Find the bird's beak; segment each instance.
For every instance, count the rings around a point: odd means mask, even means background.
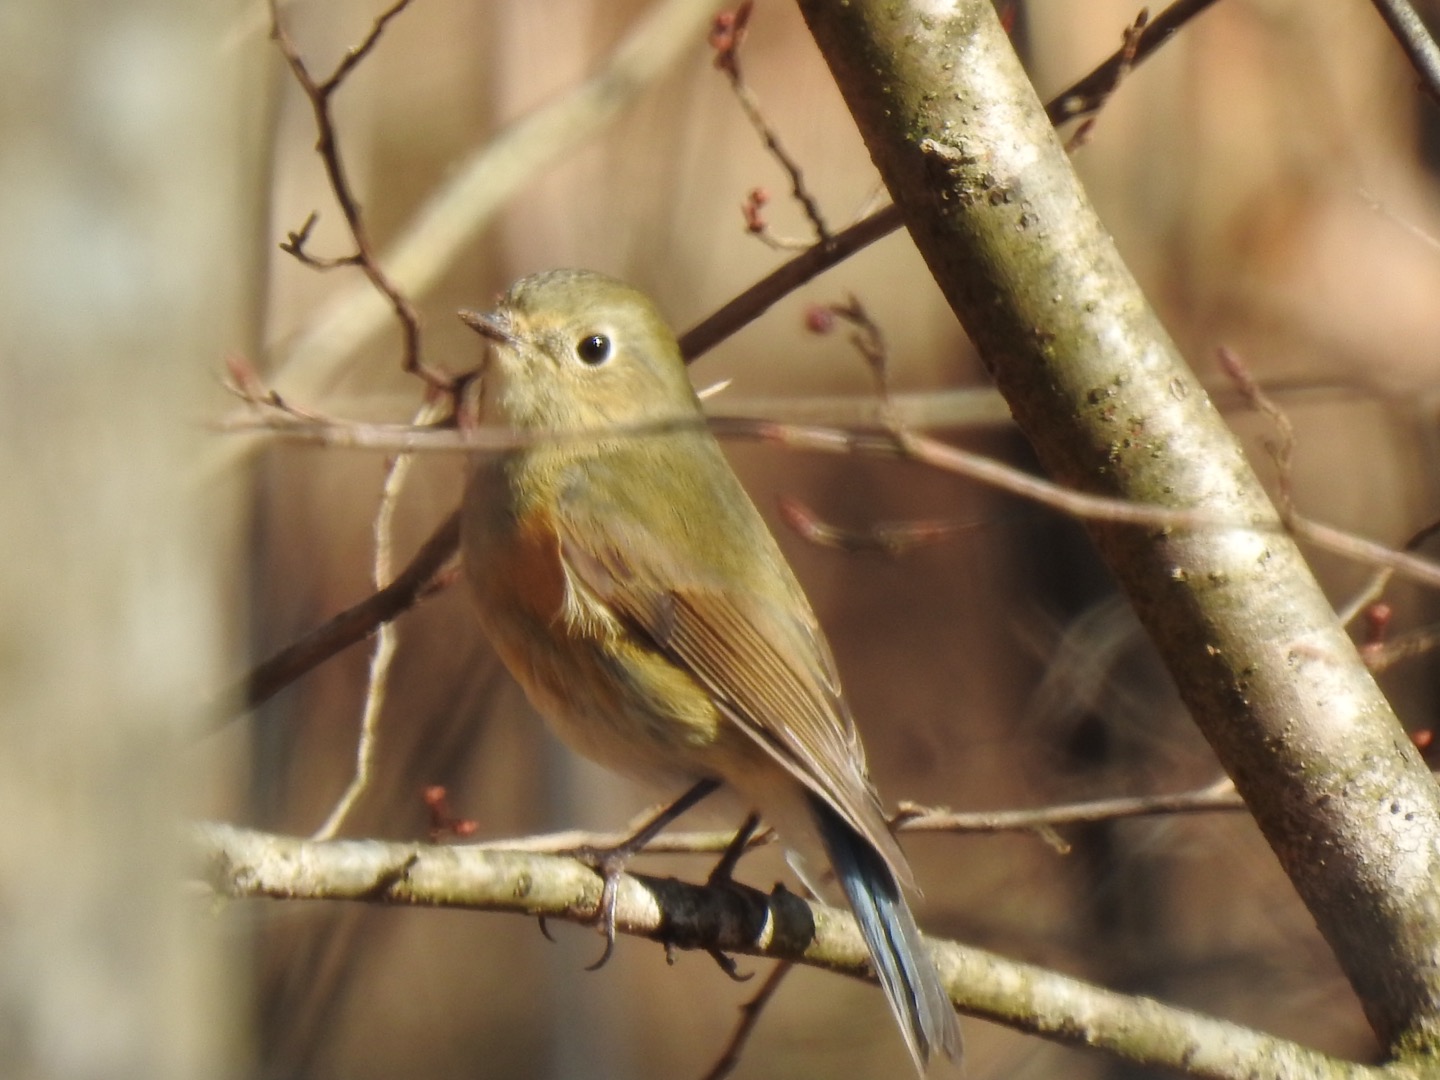
[[[513,345],[518,343],[511,321],[508,316],[497,312],[483,312],[467,310],[461,310],[458,314],[462,321],[485,338],[498,344]]]

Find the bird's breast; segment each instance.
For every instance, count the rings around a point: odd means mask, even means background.
[[[572,578],[566,566],[554,516],[535,502],[517,509],[503,469],[473,478],[467,494],[462,539],[465,568],[482,626],[498,654],[540,712],[565,742],[586,756],[621,772],[648,777],[674,773],[690,778],[708,774],[703,761],[724,745],[748,742],[725,724],[709,695],[691,675],[617,617]]]

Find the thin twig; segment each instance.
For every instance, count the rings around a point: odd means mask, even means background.
[[[1294,507],[1291,491],[1295,437],[1293,425],[1288,416],[1264,391],[1250,374],[1245,364],[1233,350],[1223,347],[1218,351],[1222,369],[1230,376],[1250,406],[1268,417],[1278,430],[1279,442],[1267,441],[1266,445],[1276,463],[1279,476],[1278,510],[1285,525],[1295,536],[1323,549],[1361,563],[1383,568],[1435,587],[1440,587],[1440,567],[1431,562],[1330,526],[1300,514]]]
[[[701,1080],[721,1080],[731,1074],[738,1065],[746,1045],[766,1007],[793,966],[790,962],[779,962],[771,971],[753,997],[740,1006],[741,1017],[730,1039],[716,1063]]]
[[[1379,673],[1404,662],[1440,649],[1440,627],[1430,626],[1411,631],[1387,641],[1365,644],[1360,648],[1367,666],[1372,672]]]
[[[1216,0],[1177,0],[1148,22],[1133,43],[1127,39],[1117,51],[1091,72],[1052,98],[1045,108],[1052,125],[1057,126],[1095,111],[1103,105],[1127,71],[1141,63],[1166,42],[1185,24],[1211,6]]]
[[[899,209],[892,203],[786,262],[686,332],[679,339],[683,357],[693,361],[759,317],[777,302],[817,276],[877,240],[899,229],[903,223]]]
[[[1148,9],[1142,9],[1132,24],[1125,28],[1122,37],[1122,44],[1110,83],[1095,95],[1089,104],[1088,112],[1097,113],[1119,88],[1134,66],[1137,52],[1149,19]],[[1090,115],[1077,127],[1065,144],[1066,151],[1071,154],[1089,141],[1097,119],[1095,115]]]
[[[1264,444],[1274,461],[1277,471],[1277,505],[1282,518],[1288,518],[1295,513],[1293,498],[1293,467],[1296,438],[1294,426],[1288,415],[1262,388],[1238,353],[1226,346],[1221,346],[1216,352],[1221,369],[1236,387],[1248,405],[1269,419],[1275,429],[1278,440],[1266,440]]]
[[[334,836],[369,784],[377,754],[379,722],[385,701],[389,675],[398,643],[396,628],[392,619],[379,625],[370,663],[359,738],[357,742],[355,772],[353,778],[325,821],[311,838],[324,841]],[[393,524],[399,497],[414,461],[414,454],[398,454],[388,463],[373,529],[375,552],[373,568],[374,585],[377,593],[392,584],[393,562]],[[434,421],[447,408],[440,398],[421,404],[413,420],[416,425]]]
[[[360,268],[376,290],[384,296],[400,325],[402,338],[401,364],[404,371],[420,376],[432,390],[449,396],[453,390],[453,379],[427,365],[421,357],[421,336],[419,315],[409,297],[381,267],[368,234],[368,230],[340,155],[331,99],[360,62],[374,49],[387,25],[407,7],[412,0],[397,0],[376,18],[363,42],[351,49],[328,77],[317,81],[308,68],[279,16],[278,0],[270,0],[271,35],[312,108],[317,132],[316,152],[320,155],[333,195],[343,215],[356,249],[353,254],[332,259],[312,256],[305,247],[318,216],[312,213],[300,230],[291,232],[281,248],[312,267],[323,269],[352,265]]]
[[[863,530],[843,528],[823,520],[806,504],[792,497],[783,496],[777,501],[780,518],[803,539],[818,546],[827,547],[850,553],[876,553],[891,557],[903,556],[917,549],[947,542],[960,533],[974,528],[976,524],[957,524],[940,521],[888,522],[876,523]]]
[[[826,305],[826,310],[851,326],[850,342],[865,362],[874,381],[878,398],[887,409],[890,402],[889,354],[882,330],[856,295],[852,293],[845,302]]]
[[[1395,571],[1389,568],[1383,568],[1374,574],[1371,578],[1351,600],[1338,613],[1342,623],[1348,625],[1366,609],[1382,597]],[[1429,523],[1417,530],[1400,549],[1406,552],[1414,552],[1433,536],[1440,532],[1440,519]]]
[[[1046,830],[1069,825],[1098,823],[1140,817],[1241,810],[1246,807],[1228,777],[1202,788],[1186,792],[1099,800],[1025,809],[959,813],[937,808],[928,808],[905,802],[900,803],[892,824],[897,831],[978,834],[1001,832]]]
[[[798,163],[782,144],[776,131],[765,117],[757,97],[745,81],[741,70],[739,50],[744,40],[753,7],[753,0],[743,0],[734,10],[722,12],[715,17],[709,38],[710,43],[715,52],[714,64],[728,79],[738,102],[752,126],[762,139],[767,150],[785,171],[790,181],[792,195],[802,208],[814,231],[816,244],[827,244],[832,237],[815,198],[808,188]],[[764,200],[763,188],[751,193],[746,215],[748,230],[772,246],[781,249],[794,249],[798,242],[772,237],[758,212]]]

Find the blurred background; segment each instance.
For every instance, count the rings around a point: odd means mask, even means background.
[[[1222,0],[1125,81],[1074,158],[1097,207],[1164,320],[1269,479],[1269,423],[1246,412],[1213,361],[1218,345],[1238,351],[1296,424],[1295,501],[1310,516],[1395,545],[1436,515],[1435,389],[1440,383],[1440,213],[1436,111],[1366,0]],[[761,186],[775,233],[808,239],[807,224],[704,45],[713,5],[677,0],[415,0],[335,98],[342,154],[380,252],[405,246],[429,362],[456,370],[478,363],[481,345],[453,313],[486,304],[514,278],[549,266],[585,266],[623,277],[651,293],[679,330],[694,324],[786,258],[746,233],[740,205]],[[963,810],[1004,809],[1200,788],[1221,775],[1077,525],[1048,511],[918,466],[734,443],[731,460],[773,524],[832,641],[882,796]],[[313,117],[268,37],[265,10],[247,1],[204,23],[187,45],[192,80],[229,79],[211,170],[196,181],[225,196],[224,319],[175,357],[196,388],[169,420],[190,426],[185,483],[226,497],[214,604],[229,620],[201,689],[223,682],[368,593],[382,456],[194,432],[235,408],[215,383],[226,353],[246,355],[293,401],[340,416],[405,421],[419,403],[418,381],[400,372],[398,339],[351,270],[316,273],[276,249],[315,210],[314,253],[349,250],[314,147]],[[236,1074],[273,1079],[704,1076],[757,986],[732,983],[709,958],[626,938],[597,974],[598,935],[566,924],[549,943],[530,921],[508,916],[311,904],[227,904],[209,924],[234,964],[222,981]],[[1376,1050],[1360,1011],[1313,926],[1247,816],[1212,813],[1065,829],[1066,854],[1030,834],[910,837],[925,930],[1366,1060]],[[425,837],[424,787],[444,784],[453,810],[490,839],[567,828],[614,830],[669,793],[644,790],[584,763],[552,740],[482,641],[462,589],[450,588],[402,618],[374,780],[341,830],[345,836]],[[872,378],[844,334],[807,331],[806,309],[859,297],[886,337],[896,392],[986,387],[982,369],[904,233],[889,237],[799,291],[694,366],[697,384],[732,379],[720,402],[872,394]],[[351,649],[240,722],[176,754],[196,814],[301,835],[318,828],[350,779],[368,661],[366,647]],[[742,55],[745,76],[836,230],[884,201],[876,173],[793,3],[758,0]],[[908,1076],[910,1065],[881,995],[870,986],[796,970],[764,1014],[736,1076]],[[619,113],[566,131],[516,181],[488,180],[465,197],[497,202],[482,224],[418,251],[413,231],[471,172],[483,149],[638,49],[650,49]],[[1034,0],[1009,6],[1014,38],[1044,99],[1087,72],[1118,46],[1135,0]],[[774,509],[788,495],[843,528],[923,518],[965,525],[951,541],[895,557],[820,549],[785,529]],[[1135,1069],[967,1020],[969,1077],[1124,1076]],[[366,34],[382,6],[370,0],[294,0],[282,13],[308,63],[325,74]],[[403,561],[458,501],[464,461],[434,454],[419,462],[400,500],[396,551]],[[1383,672],[1383,683],[1412,729],[1432,726],[1436,666],[1424,655]],[[1023,440],[982,407],[938,434],[1028,469]],[[1363,585],[1369,569],[1316,553],[1313,564],[1339,607]],[[1401,583],[1388,591],[1396,634],[1434,619],[1434,599]],[[789,873],[769,850],[743,862],[740,878],[765,890]],[[709,858],[652,859],[642,869],[701,879]]]

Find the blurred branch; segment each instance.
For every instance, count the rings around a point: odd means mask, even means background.
[[[360,841],[310,841],[207,823],[192,830],[207,881],[219,895],[235,899],[331,900],[504,912],[589,924],[600,898],[601,880],[591,868],[572,858],[475,848]],[[1340,1061],[1284,1040],[1147,999],[1121,994],[974,948],[931,940],[936,960],[955,1004],[967,1013],[1068,1044],[1105,1050],[1133,1062],[1218,1080],[1375,1078],[1419,1078],[1419,1071],[1399,1067],[1371,1068]],[[813,966],[857,978],[871,976],[865,947],[850,913],[805,901],[781,887],[767,895],[732,882],[712,889],[638,874],[623,876],[615,905],[617,930],[675,947],[763,957]]]
[[[1424,23],[1408,0],[1372,0],[1377,10],[1406,54],[1420,78],[1422,86],[1434,102],[1440,105],[1440,49]]]
[[[844,528],[822,519],[807,505],[795,497],[783,496],[778,500],[778,511],[782,520],[798,535],[809,543],[851,553],[876,553],[891,557],[903,556],[917,549],[943,543],[974,527],[974,523],[963,524],[937,520],[889,522],[877,522],[863,529]]]
[[[384,621],[376,628],[375,643],[370,662],[356,753],[356,765],[352,780],[312,839],[322,840],[334,837],[369,784],[377,751],[379,722],[389,685],[389,675],[398,644],[393,619]],[[373,527],[374,544],[373,579],[377,595],[393,583],[393,523],[400,495],[414,460],[414,454],[399,454],[389,460]],[[436,421],[452,406],[448,400],[437,398],[422,404],[415,415],[413,423],[420,424]]]
[[[1171,529],[1284,533],[1281,524],[1234,513],[1180,507],[1157,501],[1146,503],[1088,493],[1017,469],[996,460],[930,438],[903,431],[892,434],[830,426],[793,424],[716,415],[708,420],[718,436],[767,441],[789,449],[842,454],[860,453],[906,458],[987,484],[1082,519]],[[465,430],[417,428],[405,425],[315,420],[296,415],[271,414],[234,417],[222,424],[222,431],[266,431],[274,436],[322,446],[391,451],[448,452],[509,449],[536,438],[556,439],[556,434],[519,434],[508,429],[481,427]],[[1319,547],[1365,564],[1381,567],[1431,587],[1440,587],[1440,564],[1292,513],[1286,523],[1298,536]],[[633,428],[633,435],[660,428]]]

